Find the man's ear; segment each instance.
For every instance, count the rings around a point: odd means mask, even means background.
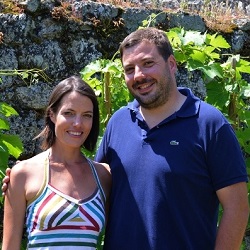
[[[168,59],[171,71],[175,73],[177,69],[177,66],[175,58],[173,55],[170,55]]]

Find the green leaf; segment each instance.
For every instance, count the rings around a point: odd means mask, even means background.
[[[242,112],[243,116],[244,114],[244,119],[247,121],[244,121],[248,124],[250,120],[250,110],[246,109],[245,108]],[[250,136],[250,126],[249,126],[243,130],[245,131],[249,131],[249,136],[247,136],[247,140],[249,140]]]
[[[98,72],[101,72],[102,68],[102,60],[97,60],[93,62],[92,62],[86,66],[85,66],[83,70],[80,71],[81,76],[85,78],[83,79],[87,79],[92,78],[90,77]]]
[[[239,138],[243,138],[245,142],[248,142],[250,137],[250,128],[245,128],[242,130],[238,130],[237,129],[236,134]]]
[[[7,166],[8,162],[9,154],[8,149],[0,140],[0,168],[5,168]]]
[[[9,122],[6,120],[2,118],[0,118],[0,129],[9,130],[10,128]]]
[[[0,147],[0,169],[4,170],[7,166],[8,164],[8,162],[9,154],[5,154],[7,153],[1,151],[1,144]]]
[[[30,75],[26,72],[21,72],[20,74],[23,79],[27,79],[29,76]]]
[[[107,72],[114,74],[117,74],[117,72],[120,76],[122,73],[123,69],[118,65],[114,63],[109,63],[104,67],[105,68],[101,71],[106,73]]]
[[[249,154],[250,154],[250,145],[246,144],[244,146],[244,151]],[[249,165],[250,167],[250,164]],[[250,169],[249,170],[250,172]]]
[[[171,29],[168,33],[167,31],[166,33],[170,42],[173,47],[173,49],[178,48],[181,44],[181,40],[179,36],[180,36],[181,32],[181,28],[177,28],[179,27]]]
[[[225,38],[220,35],[217,36],[215,33],[214,35],[210,36],[210,45],[218,49],[221,48],[229,48],[231,47],[227,41],[226,42]]]
[[[250,74],[250,62],[246,61],[242,59],[240,59],[238,63],[237,61],[236,68],[238,71]]]
[[[218,108],[222,111],[226,105],[226,104],[229,99],[229,93],[225,92],[225,90],[223,84],[219,83],[216,81],[212,81],[206,85],[207,87],[207,94],[206,101],[211,104]]]
[[[245,97],[249,98],[250,96],[250,84],[247,85],[249,86],[243,87],[243,91],[242,92],[244,97]]]
[[[210,53],[214,52],[215,48],[212,46],[207,46],[204,48],[204,52],[208,54],[212,54]]]
[[[194,51],[194,52],[190,54],[190,57],[195,60],[197,61],[201,61],[199,62],[204,63],[206,59],[206,54],[204,52],[200,51]]]
[[[7,117],[14,115],[18,115],[17,111],[9,105],[7,103],[1,102],[0,103],[0,114],[2,114]]]
[[[203,63],[201,61],[193,60],[189,60],[187,64],[187,69],[191,71],[193,71],[197,69],[200,69],[204,67]]]
[[[142,23],[143,27],[146,27],[148,25],[149,21],[145,20],[143,20]]]
[[[186,60],[186,55],[184,53],[177,51],[175,51],[174,54],[175,57],[177,62],[182,63],[186,62],[187,58]]]
[[[185,45],[190,44],[194,44],[200,46],[202,46],[205,42],[206,38],[206,34],[202,35],[201,36],[200,32],[196,31],[188,31],[185,33],[185,37],[183,39],[183,44]]]
[[[213,52],[209,54],[208,54],[210,58],[215,59],[220,59],[220,54]]]
[[[223,76],[223,70],[219,63],[212,63],[214,64],[203,66],[205,67],[201,67],[200,70],[202,70],[208,77],[212,79],[216,77],[218,77],[222,78]]]
[[[0,152],[9,154],[7,146],[1,142],[1,139],[0,141]]]
[[[15,135],[12,135],[0,134],[0,140],[1,144],[4,144],[8,149],[9,154],[13,156],[17,159],[23,151],[23,145],[19,137]]]
[[[250,158],[249,156],[246,160],[246,165],[248,166],[247,170],[250,176]],[[250,153],[250,150],[249,151]]]

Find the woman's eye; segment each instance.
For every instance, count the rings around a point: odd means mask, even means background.
[[[67,111],[69,112],[64,112],[64,115],[67,116],[71,116],[72,114],[72,112],[71,112]]]
[[[87,118],[92,118],[94,116],[91,114],[84,114],[83,116]]]

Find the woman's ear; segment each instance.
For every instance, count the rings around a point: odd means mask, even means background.
[[[54,113],[50,110],[49,109],[49,115],[50,119],[54,124],[55,122],[55,117]]]

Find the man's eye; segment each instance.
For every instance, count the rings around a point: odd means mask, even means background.
[[[144,63],[146,64],[144,65],[149,66],[151,66],[155,63],[152,61],[148,61]]]
[[[126,74],[129,74],[133,72],[134,70],[134,68],[126,68],[125,71]]]

